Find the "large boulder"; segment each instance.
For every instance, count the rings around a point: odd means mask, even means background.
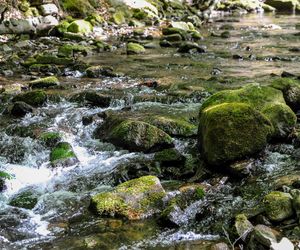
[[[103,216],[119,216],[124,217],[131,220],[142,219],[150,216],[160,211],[163,204],[162,200],[165,196],[165,192],[158,178],[154,176],[144,176],[137,179],[130,180],[119,185],[112,191],[97,194],[92,197],[91,202],[91,207],[98,215]]]
[[[214,105],[222,103],[228,103],[235,102],[244,103],[249,105],[263,114],[270,120],[274,128],[275,128],[273,136],[274,137],[284,138],[287,137],[296,123],[296,116],[290,108],[286,104],[283,95],[281,91],[272,87],[267,86],[263,86],[251,84],[239,89],[235,90],[229,90],[221,91],[217,93],[212,96],[206,101],[202,104],[201,110]]]
[[[47,95],[44,91],[38,90],[34,90],[36,91],[30,91],[16,95],[13,99],[12,101],[15,102],[24,102],[34,107],[42,106],[47,100]]]
[[[204,109],[201,114],[198,132],[198,140],[201,151],[205,159],[212,165],[220,165],[252,155],[262,150],[266,145],[269,137],[274,131],[272,124],[265,116],[247,104],[241,103],[223,103]]]

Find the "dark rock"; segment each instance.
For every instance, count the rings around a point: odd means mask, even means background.
[[[40,90],[34,90],[36,91],[31,91],[19,94],[13,98],[12,102],[24,102],[34,107],[42,106],[47,100],[47,96],[45,92]]]
[[[11,108],[10,113],[12,115],[18,117],[22,117],[29,113],[32,113],[34,109],[33,108],[33,107],[24,102],[20,102],[22,101],[18,102],[15,102]]]
[[[191,49],[192,50],[194,49],[199,53],[206,53],[206,48],[204,46],[200,46],[199,44],[192,42],[183,42],[180,46],[178,50],[179,53],[189,53]]]
[[[90,105],[103,108],[109,107],[112,99],[110,96],[101,94],[94,91],[83,91],[71,97],[70,101],[81,103]]]
[[[297,76],[289,72],[285,71],[283,71],[281,75],[281,77],[295,77]]]

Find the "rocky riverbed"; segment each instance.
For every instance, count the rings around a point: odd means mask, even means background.
[[[68,32],[77,27],[73,20],[67,24],[66,37],[50,36],[31,39],[27,36],[13,37],[0,44],[0,94],[0,189],[0,242],[2,249],[225,249],[241,245],[251,249],[294,249],[299,243],[299,179],[299,126],[297,118],[300,105],[299,28],[300,18],[296,15],[253,14],[222,17],[195,30],[190,27],[178,28],[179,22],[166,26],[157,37],[157,29],[126,29],[121,37],[111,36],[105,41]]]

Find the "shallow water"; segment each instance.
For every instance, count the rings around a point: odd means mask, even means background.
[[[13,178],[6,182],[7,189],[0,195],[0,244],[3,249],[176,249],[205,249],[210,243],[220,239],[220,227],[229,223],[226,218],[242,210],[255,207],[259,202],[263,194],[267,193],[273,180],[290,173],[295,173],[299,168],[297,160],[292,158],[294,148],[290,145],[271,146],[266,149],[264,156],[255,160],[254,164],[259,173],[259,177],[254,177],[248,182],[240,182],[220,178],[216,186],[207,193],[205,199],[192,204],[183,211],[178,212],[179,229],[167,229],[158,224],[155,219],[132,222],[117,219],[97,218],[88,211],[89,195],[102,191],[108,190],[115,184],[114,175],[119,165],[134,160],[151,160],[154,156],[117,149],[112,145],[93,139],[93,132],[98,125],[104,121],[100,118],[86,126],[82,126],[82,117],[95,114],[107,110],[119,111],[123,108],[130,106],[133,112],[141,112],[148,109],[157,112],[164,109],[181,114],[197,111],[203,100],[209,92],[243,85],[249,82],[267,83],[271,78],[270,73],[280,74],[284,70],[300,76],[300,52],[289,52],[290,47],[299,47],[300,36],[294,36],[296,23],[300,23],[300,16],[249,15],[241,17],[226,17],[234,27],[231,38],[207,37],[201,43],[207,46],[208,54],[180,55],[173,49],[154,49],[141,56],[127,56],[119,52],[115,54],[105,53],[83,59],[94,64],[113,66],[116,72],[122,72],[126,77],[109,78],[92,80],[84,78],[60,78],[61,82],[66,85],[76,85],[74,92],[84,89],[97,89],[113,95],[114,99],[109,108],[104,109],[78,106],[63,99],[58,103],[49,101],[46,106],[38,109],[34,115],[29,115],[21,119],[7,119],[3,114],[0,118],[0,168],[12,174]],[[18,136],[7,131],[14,131],[16,126],[31,126],[44,127],[48,131],[56,131],[62,134],[63,140],[71,144],[80,163],[66,168],[51,168],[49,160],[49,151],[39,140]],[[19,190],[30,188],[38,193],[40,198],[33,210],[14,208],[7,203]],[[212,32],[221,33],[220,27],[227,22],[217,22],[202,28],[204,36]],[[178,138],[175,143],[180,152],[185,153],[194,144],[183,138]],[[160,86],[157,90],[139,86],[146,79],[156,79]],[[192,90],[200,95],[188,95],[181,99],[182,94]],[[9,83],[25,83],[23,79],[9,79]],[[241,60],[232,59],[236,53],[245,59]],[[218,76],[213,74],[214,69],[220,69]],[[71,94],[60,91],[64,97]],[[197,214],[206,215],[195,219]],[[163,182],[167,189],[168,182]],[[280,28],[269,24],[280,25]]]

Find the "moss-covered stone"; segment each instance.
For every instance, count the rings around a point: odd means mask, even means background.
[[[48,147],[54,147],[59,142],[62,140],[61,135],[60,133],[56,132],[45,132],[41,134],[40,133],[39,139]]]
[[[58,56],[63,57],[72,57],[76,54],[74,53],[78,53],[78,52],[84,55],[86,55],[90,52],[92,48],[88,46],[79,45],[75,44],[64,44],[58,48]]]
[[[245,241],[247,237],[251,232],[253,230],[253,226],[251,222],[249,221],[245,215],[246,214],[238,214],[235,219],[234,230],[239,238],[240,238],[244,241]]]
[[[112,20],[115,24],[120,25],[126,22],[126,20],[124,16],[124,13],[121,11],[117,11],[117,12],[113,14],[112,19]]]
[[[10,199],[9,204],[9,205],[22,208],[29,209],[33,209],[36,204],[41,193],[30,189],[31,188],[24,188],[26,189],[22,190],[16,194]]]
[[[91,208],[96,211],[98,215],[103,216],[119,216],[124,217],[131,220],[142,219],[150,216],[160,211],[162,204],[162,199],[165,195],[165,191],[162,187],[158,178],[154,176],[144,176],[137,179],[130,180],[119,185],[111,192],[106,192],[98,194],[92,197],[91,204]]]
[[[267,86],[263,86],[251,84],[239,89],[233,90],[227,90],[221,91],[213,95],[204,102],[201,108],[200,113],[207,108],[217,104],[226,103],[230,103],[234,102],[239,103],[244,103],[249,105],[267,117],[271,122],[274,128],[273,133],[271,137],[276,138],[285,138],[289,134],[296,123],[295,115],[291,109],[286,105],[282,92],[274,88]]]
[[[35,107],[42,106],[47,100],[47,96],[45,92],[41,90],[37,90],[33,91],[30,91],[16,95],[13,99],[12,101],[15,102],[24,102],[30,105]]]
[[[95,10],[94,6],[94,1],[90,0],[59,0],[60,4],[63,9],[64,10],[69,13],[76,17],[84,17],[88,15],[89,13],[93,13]]]
[[[275,79],[271,84],[272,87],[277,89],[283,92],[283,95],[286,102],[294,111],[298,111],[300,108],[300,81],[295,79],[289,78],[277,78],[279,79]]]
[[[47,77],[34,80],[29,83],[29,87],[33,89],[49,88],[55,86],[57,86],[59,84],[59,80],[54,76],[51,76]]]
[[[97,78],[105,76],[109,77],[113,77],[117,76],[117,74],[113,72],[113,68],[111,67],[104,67],[99,65],[97,66],[92,66],[86,69],[86,75],[91,78]]]
[[[282,11],[292,11],[298,8],[300,11],[300,5],[299,1],[295,0],[266,0],[265,3],[266,4],[273,7],[277,10]]]
[[[66,142],[60,142],[51,150],[50,157],[50,161],[53,167],[62,167],[60,166],[66,167],[72,165],[73,165],[78,162],[78,160],[70,144]]]
[[[145,48],[141,45],[137,43],[135,43],[131,42],[127,44],[127,54],[131,55],[132,54],[140,54],[145,52]]]
[[[67,31],[72,33],[87,34],[92,32],[93,28],[92,24],[87,21],[83,20],[75,20],[68,26]]]
[[[263,201],[264,203],[266,215],[267,215],[269,219],[275,222],[279,222],[286,219],[290,217],[294,214],[292,202],[292,197],[289,193],[285,193],[277,191],[274,191],[265,196]]]
[[[39,64],[46,64],[63,65],[72,65],[74,63],[74,59],[72,58],[62,58],[55,56],[57,55],[45,54],[41,54],[36,57],[36,63]]]
[[[95,92],[96,91],[84,91],[73,95],[70,99],[70,101],[75,102],[82,104],[85,104],[100,107],[105,108],[109,107],[112,99],[110,96]]]
[[[104,139],[116,145],[132,151],[154,152],[165,148],[169,148],[173,146],[173,140],[168,134],[156,127],[147,123],[139,121],[128,120],[124,120],[114,125],[112,125],[111,129],[104,137]]]
[[[199,128],[198,130],[199,136],[198,140],[201,151],[205,159],[212,165],[220,165],[252,155],[260,151],[266,146],[268,138],[273,132],[273,126],[267,118],[259,112],[254,109],[249,105],[241,103],[221,103],[223,104],[214,105],[203,110],[201,114]]]

